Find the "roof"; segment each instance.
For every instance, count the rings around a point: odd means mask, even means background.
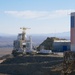
[[[70,40],[54,40],[54,42],[70,42]]]

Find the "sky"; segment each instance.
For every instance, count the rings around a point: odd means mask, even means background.
[[[29,34],[42,34],[57,33],[66,32],[70,31],[70,13],[75,11],[75,0],[0,0],[0,33],[11,34],[16,34],[22,31],[21,29],[20,31],[20,27],[32,28],[30,29],[29,29],[26,31],[28,35]]]

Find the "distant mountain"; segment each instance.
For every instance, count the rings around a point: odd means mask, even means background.
[[[70,32],[64,32],[62,33],[56,33],[44,34],[31,34],[32,38],[33,44],[38,45],[44,41],[47,37],[56,37],[61,38],[70,39]],[[12,41],[13,42],[17,37],[17,35],[4,34],[0,34],[0,41]],[[28,36],[30,36],[29,34]]]
[[[65,39],[70,38],[70,32],[63,32],[61,33],[54,33],[42,34],[32,34],[32,36],[37,36],[38,38],[38,36],[51,37],[56,37],[65,38],[67,38]]]
[[[63,32],[61,33],[54,33],[42,34],[29,34],[32,36],[45,36],[56,37],[54,36],[59,37],[70,37],[70,32]],[[0,37],[16,37],[17,35],[8,34],[2,33],[0,33]]]
[[[0,36],[10,36],[12,34],[0,33]]]
[[[63,32],[61,33],[55,33],[47,34],[48,36],[61,38],[70,39],[70,32]]]
[[[33,42],[37,43],[38,44],[39,44],[44,41],[47,37],[55,37],[59,38],[70,39],[70,32],[65,32],[61,33],[56,33],[44,34],[33,34],[31,35],[32,37]]]

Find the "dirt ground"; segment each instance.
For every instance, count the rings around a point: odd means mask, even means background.
[[[0,57],[8,54],[11,54],[13,48],[9,47],[5,48],[7,47],[3,48],[0,48]]]

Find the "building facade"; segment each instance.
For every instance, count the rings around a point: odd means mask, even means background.
[[[53,45],[53,52],[60,52],[69,51],[70,49],[70,40],[54,40]]]

